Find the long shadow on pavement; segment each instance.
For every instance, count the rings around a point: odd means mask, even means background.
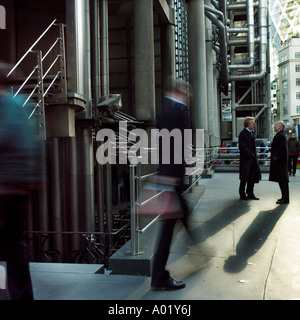
[[[225,262],[224,267],[224,271],[231,273],[237,273],[241,271],[245,268],[247,264],[247,260],[259,250],[263,245],[271,233],[275,226],[278,221],[286,209],[288,205],[280,205],[272,210],[260,211],[257,216],[242,236],[239,241],[236,248],[236,256],[230,256]]]
[[[181,278],[185,278],[189,275],[198,271],[209,265],[209,261],[215,256],[215,248],[212,246],[207,244],[206,240],[231,224],[241,216],[249,212],[250,208],[248,202],[236,201],[232,201],[211,218],[202,222],[192,219],[187,223],[191,228],[194,223],[201,224],[196,227],[191,229],[187,232],[180,233],[180,235],[172,245],[171,252],[172,250],[172,273]]]
[[[193,229],[191,227],[191,236],[193,239],[194,243],[199,243],[204,241],[211,237],[223,229],[227,226],[233,223],[237,219],[251,210],[250,206],[248,202],[244,202],[237,200],[239,201],[234,201],[230,204],[224,208],[218,213],[211,218],[207,220],[202,223],[197,227]],[[193,221],[190,221],[189,224],[193,224]],[[200,211],[200,217],[201,215],[201,208]]]

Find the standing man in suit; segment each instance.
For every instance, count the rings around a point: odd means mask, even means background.
[[[289,180],[288,173],[288,153],[287,140],[284,131],[285,127],[285,123],[283,121],[279,121],[274,125],[274,129],[276,133],[275,137],[273,139],[271,146],[271,159],[269,180],[271,181],[278,182],[282,195],[281,199],[278,199],[276,203],[279,204],[284,204],[289,203],[289,188],[288,184]]]
[[[255,125],[255,119],[252,117],[246,117],[244,123],[244,128],[241,132],[239,136],[240,162],[240,183],[239,192],[241,200],[260,200],[254,194],[254,184],[259,182],[261,178],[261,174],[259,166],[257,161],[255,140],[255,136],[253,132]]]

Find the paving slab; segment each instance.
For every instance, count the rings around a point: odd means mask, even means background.
[[[93,272],[100,266],[66,266],[56,264],[40,265],[31,264],[31,270],[35,300],[96,300],[143,301],[152,300],[156,301],[210,300],[300,300],[300,176],[291,177],[290,186],[290,205],[276,205],[276,201],[280,196],[278,184],[268,181],[268,174],[264,174],[261,182],[255,186],[255,193],[261,200],[239,201],[238,190],[239,182],[237,173],[215,173],[211,179],[204,179],[199,182],[205,189],[193,211],[190,222],[193,238],[182,228],[177,232],[172,245],[168,263],[168,267],[174,279],[185,280],[186,286],[183,290],[156,292],[150,291],[150,276],[116,275],[107,273],[101,274]]]

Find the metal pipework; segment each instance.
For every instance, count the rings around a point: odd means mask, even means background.
[[[222,67],[220,73],[220,78],[225,89],[225,91],[227,91],[229,80],[228,64],[227,55],[227,38],[226,27],[224,23],[225,22],[225,18],[222,12],[210,7],[206,6],[205,7],[205,13],[206,17],[210,19],[212,23],[216,25],[218,29],[218,33],[220,41],[221,42],[219,50],[217,48],[213,47],[215,51],[220,54],[221,64]],[[217,18],[220,17],[223,21]],[[218,17],[215,15],[217,13]]]
[[[92,25],[91,32],[92,30],[92,35],[93,53],[91,57],[92,69],[92,96],[94,100],[94,104],[97,105],[99,102],[101,94],[101,78],[100,55],[100,20],[101,22],[99,9],[100,7],[99,0],[93,0],[92,12],[93,16]]]
[[[240,11],[246,9],[247,5],[247,1],[243,1],[245,2],[241,2],[232,4],[232,3],[227,5],[227,10]],[[256,1],[253,3],[254,7],[257,7],[258,5],[258,1]]]
[[[223,24],[225,23],[224,15],[221,11],[207,5],[204,5],[206,11],[212,12],[214,14],[218,16],[219,16],[220,20],[224,23]]]
[[[231,39],[227,41],[229,42],[227,42],[229,46],[244,46],[248,44],[248,37],[239,37],[235,39]],[[257,44],[261,43],[260,42],[260,37],[255,37],[254,39],[254,43]]]
[[[66,17],[67,21],[67,49],[68,57],[67,61],[68,67],[68,92],[70,95],[75,94],[81,96],[82,100],[86,101],[86,112],[89,117],[90,109],[91,91],[90,84],[90,45],[89,36],[90,32],[89,21],[89,1],[81,0],[66,0],[66,7],[68,8]]]
[[[229,77],[231,81],[235,81],[250,80],[250,81],[262,79],[266,75],[267,67],[267,47],[268,43],[267,34],[267,21],[268,9],[267,0],[259,0],[258,7],[258,24],[260,41],[259,50],[260,50],[259,57],[259,63],[260,71],[257,73],[252,73],[240,75],[230,75]]]
[[[248,28],[232,28],[227,31],[232,32],[247,32],[248,34],[248,41],[249,59],[249,63],[247,64],[241,64],[229,65],[229,69],[235,70],[238,69],[249,69],[253,67],[254,65],[254,53],[255,47],[254,26],[254,9],[253,0],[247,0],[247,20]]]
[[[109,45],[108,24],[108,1],[106,0],[102,0],[101,26],[101,44],[102,66],[102,83],[101,81],[102,89],[102,95],[105,96],[109,95]]]

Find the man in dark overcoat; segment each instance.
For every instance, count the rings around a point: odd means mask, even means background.
[[[244,129],[240,132],[239,139],[240,161],[240,183],[239,192],[241,200],[260,200],[254,194],[254,184],[259,182],[261,178],[261,174],[259,166],[257,161],[255,140],[255,136],[253,132],[255,125],[255,119],[252,117],[246,117],[244,123]]]
[[[278,199],[276,203],[281,204],[289,203],[289,188],[288,184],[289,180],[288,173],[288,153],[287,140],[284,131],[285,127],[285,123],[283,121],[279,121],[274,125],[274,129],[276,133],[271,144],[271,159],[269,180],[271,181],[278,182],[282,195],[281,199]]]

